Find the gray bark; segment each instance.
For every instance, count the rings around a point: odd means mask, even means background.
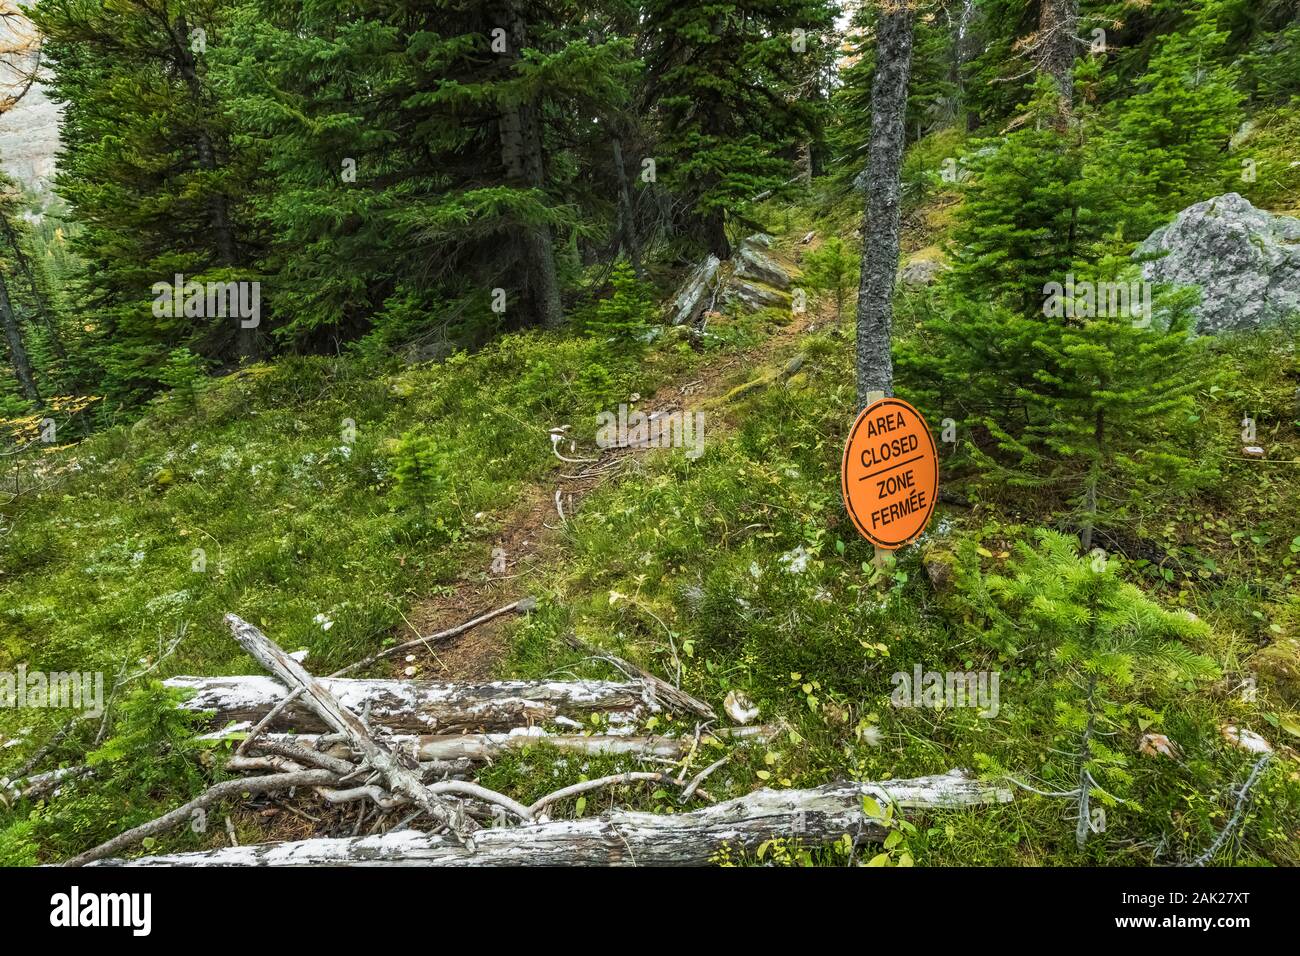
[[[1073,71],[1078,23],[1078,0],[1041,0],[1039,27],[1039,61],[1044,72],[1054,80],[1059,92],[1062,117],[1067,117],[1072,113],[1074,88]]]
[[[22,394],[25,399],[37,403],[42,401],[35,379],[34,372],[25,345],[23,334],[8,294],[8,289],[4,276],[0,273],[0,319],[9,348],[11,363]]]
[[[893,3],[882,13],[877,24],[877,63],[872,90],[872,119],[867,170],[867,196],[857,318],[856,367],[858,408],[865,407],[871,392],[894,393],[891,346],[893,294],[898,263],[901,221],[900,173],[904,146],[907,93],[911,66],[914,12],[908,1]]]
[[[840,783],[807,790],[763,790],[701,810],[680,814],[611,811],[599,817],[482,830],[474,835],[472,845],[460,845],[447,838],[410,830],[354,839],[320,839],[148,857],[131,861],[105,860],[99,865],[165,866],[264,865],[297,866],[348,865],[540,866],[571,865],[620,866],[710,865],[724,847],[734,856],[755,850],[765,840],[784,837],[805,846],[823,845],[849,835],[856,843],[880,840],[889,833],[886,824],[864,812],[863,798],[870,795],[882,809],[892,802],[905,817],[916,811],[964,808],[1010,802],[1012,793],[953,771],[945,775],[875,783]]]
[[[617,683],[601,681],[505,681],[477,684],[336,678],[321,678],[318,682],[353,712],[368,713],[370,726],[382,734],[416,734],[507,731],[517,727],[567,721],[589,726],[592,713],[608,715],[612,722],[631,722],[659,709],[649,689],[641,682]],[[180,706],[189,711],[214,711],[213,726],[220,727],[232,722],[257,722],[288,694],[284,686],[272,678],[259,676],[208,677],[175,677],[163,682],[169,687],[194,690],[196,694]],[[299,699],[293,700],[266,729],[271,732],[328,732],[329,728]]]
[[[641,263],[639,244],[636,232],[636,222],[626,172],[621,139],[616,135],[612,142],[613,156],[618,187],[618,235],[621,249],[627,255],[637,277],[644,279],[644,271]]]
[[[505,104],[498,121],[502,158],[507,183],[516,187],[541,189],[544,183],[544,169],[540,122],[540,104],[534,101],[518,104]],[[563,316],[555,265],[554,246],[549,225],[525,226],[520,240],[525,260],[529,292],[540,323],[545,328],[556,328],[561,324]],[[507,31],[507,51],[500,56],[505,70],[511,71],[526,43],[526,25],[517,0],[505,0],[497,12]]]

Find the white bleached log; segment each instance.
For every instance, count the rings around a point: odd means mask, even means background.
[[[597,817],[482,830],[466,846],[447,838],[411,830],[353,839],[318,839],[103,862],[99,865],[166,866],[263,865],[292,866],[353,865],[386,866],[413,865],[477,866],[609,865],[708,865],[724,846],[734,853],[752,850],[772,837],[797,838],[805,847],[832,842],[847,834],[856,841],[880,840],[888,829],[863,811],[863,796],[871,796],[882,807],[893,801],[904,816],[925,810],[973,807],[1011,801],[1011,792],[954,771],[942,775],[886,782],[834,784],[807,790],[760,790],[740,798],[690,813],[676,814],[612,811]]]
[[[632,722],[659,709],[644,684],[597,681],[502,681],[476,684],[337,678],[318,678],[318,682],[353,713],[367,714],[370,727],[380,734],[415,734],[507,731],[516,727],[565,720],[589,726],[592,713],[612,715],[612,721]],[[249,721],[256,723],[287,693],[283,684],[271,677],[256,675],[220,677],[175,677],[165,681],[166,686],[196,691],[181,707],[193,711],[215,711],[213,726]],[[323,732],[327,729],[321,719],[300,700],[293,700],[277,717],[267,731]]]
[[[693,746],[693,738],[632,735],[587,735],[546,733],[537,727],[506,733],[448,735],[395,735],[382,739],[396,750],[415,756],[420,761],[488,761],[508,752],[543,745],[564,751],[593,755],[628,755],[674,759],[680,757]],[[264,734],[260,740],[320,749],[327,753],[341,756],[346,754],[347,746],[335,736],[310,734]],[[704,736],[731,743],[764,742],[773,738],[779,730],[773,726],[722,728],[711,731]],[[251,725],[244,723],[203,735],[199,739],[205,741],[236,741],[249,731]]]

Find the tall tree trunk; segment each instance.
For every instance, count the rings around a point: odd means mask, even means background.
[[[1073,110],[1073,71],[1078,23],[1078,0],[1041,0],[1039,26],[1040,46],[1038,52],[1041,68],[1056,84],[1060,97],[1060,112],[1063,120],[1068,119]]]
[[[911,65],[914,17],[911,0],[884,0],[882,13],[877,23],[877,63],[872,90],[872,116],[867,171],[867,195],[857,317],[856,368],[858,407],[865,407],[872,391],[892,395],[893,377],[891,348],[892,300],[899,257],[901,202],[900,174],[904,146],[907,93]]]
[[[1084,495],[1084,515],[1081,530],[1081,548],[1085,554],[1091,551],[1098,510],[1098,486],[1100,482],[1102,457],[1104,453],[1105,441],[1105,424],[1104,409],[1097,408],[1094,427],[1094,440],[1097,456],[1091,464],[1088,477],[1085,482]]]
[[[37,283],[34,272],[21,248],[17,234],[7,216],[0,212],[0,225],[13,252],[16,263],[28,281],[35,303],[50,337],[51,346],[60,359],[66,359],[66,353],[44,297]]]
[[[3,326],[10,352],[11,360],[23,397],[33,402],[39,403],[41,399],[36,383],[33,369],[25,347],[22,331],[8,294],[7,285],[4,276],[0,273],[0,322]]]
[[[701,224],[703,229],[705,242],[710,252],[718,258],[725,261],[731,257],[732,250],[725,229],[725,216],[721,210],[715,210],[703,217]]]
[[[636,233],[636,225],[624,160],[621,135],[615,135],[612,141],[613,156],[618,186],[618,210],[619,242],[623,252],[627,255],[638,278],[645,278],[640,258],[639,244]]]
[[[225,268],[233,268],[240,262],[230,208],[230,198],[222,191],[210,193],[206,201],[216,253],[216,265]],[[207,96],[197,72],[197,64],[190,45],[188,21],[181,13],[172,32],[172,40],[177,59],[177,67],[186,84],[198,112],[203,116],[207,102]],[[196,147],[200,168],[213,173],[219,168],[217,153],[212,137],[206,129],[200,128],[197,135]],[[259,353],[258,328],[244,328],[241,320],[236,333],[236,349],[240,359],[256,359]]]
[[[544,185],[544,168],[538,103],[507,104],[499,117],[499,132],[506,179],[513,187],[540,188]],[[529,293],[541,326],[555,329],[561,324],[563,316],[556,271],[553,241],[549,225],[524,226],[522,246],[525,259]],[[508,48],[501,56],[504,70],[509,75],[526,42],[525,22],[516,0],[506,0],[498,12],[506,28]]]

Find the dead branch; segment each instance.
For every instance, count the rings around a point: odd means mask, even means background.
[[[381,651],[363,660],[350,665],[329,676],[339,678],[376,662],[384,658],[418,646],[427,646],[434,643],[444,642],[465,633],[482,624],[509,613],[527,614],[536,607],[536,599],[532,597],[525,597],[497,609],[475,617],[463,623],[428,636],[420,637]]]
[[[324,677],[317,682],[355,713],[368,713],[369,724],[379,733],[395,734],[500,731],[552,721],[589,726],[592,713],[608,715],[615,724],[632,723],[659,709],[649,688],[642,683],[531,681],[504,681],[476,684]],[[267,676],[172,677],[164,685],[196,692],[179,706],[187,711],[214,711],[213,726],[259,721],[290,693],[281,683]],[[331,730],[300,697],[289,703],[268,727],[271,731],[327,732]]]
[[[350,745],[363,759],[365,764],[380,772],[393,792],[408,797],[434,820],[450,829],[460,838],[468,834],[474,826],[458,808],[439,798],[424,785],[417,772],[401,764],[387,747],[373,739],[366,725],[298,662],[287,654],[255,627],[231,613],[225,619],[239,645],[290,689],[303,688],[302,701],[335,731],[347,735]]]
[[[657,772],[626,772],[580,782],[550,793],[533,803],[528,809],[530,820],[552,803],[608,786],[642,781],[647,782],[676,782],[669,775]]]
[[[606,650],[589,645],[573,634],[566,634],[563,639],[573,648],[611,664],[630,677],[636,677],[643,681],[652,691],[655,697],[672,709],[684,712],[691,712],[711,720],[716,720],[716,714],[710,706],[640,667],[617,656]]]
[[[339,782],[337,775],[325,770],[310,770],[225,781],[215,785],[193,800],[149,822],[122,833],[110,840],[67,861],[64,866],[79,867],[129,849],[147,837],[164,832],[191,820],[195,812],[206,808],[226,798],[247,793],[263,793],[294,788],[327,785]]]

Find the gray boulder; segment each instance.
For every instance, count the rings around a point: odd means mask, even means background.
[[[710,255],[696,267],[681,288],[668,309],[669,320],[672,325],[681,325],[692,324],[697,320],[712,296],[721,264],[716,256]]]
[[[741,243],[734,256],[735,267],[734,274],[738,277],[754,280],[781,289],[787,289],[790,285],[791,280],[789,275],[779,263],[764,251],[766,245],[770,243],[770,237],[751,236]]]
[[[905,287],[909,289],[916,289],[925,287],[934,283],[942,272],[948,268],[942,261],[928,259],[916,259],[906,264],[900,271],[899,278]]]
[[[723,293],[723,302],[738,302],[752,311],[766,307],[779,308],[788,308],[790,304],[788,298],[775,290],[759,284],[749,282],[734,277]]]
[[[1234,192],[1187,207],[1168,225],[1155,230],[1136,250],[1134,257],[1161,256],[1142,265],[1142,279],[1158,283],[1200,287],[1203,299],[1196,312],[1195,332],[1205,334],[1252,329],[1300,309],[1300,219],[1272,214],[1256,207]]]

